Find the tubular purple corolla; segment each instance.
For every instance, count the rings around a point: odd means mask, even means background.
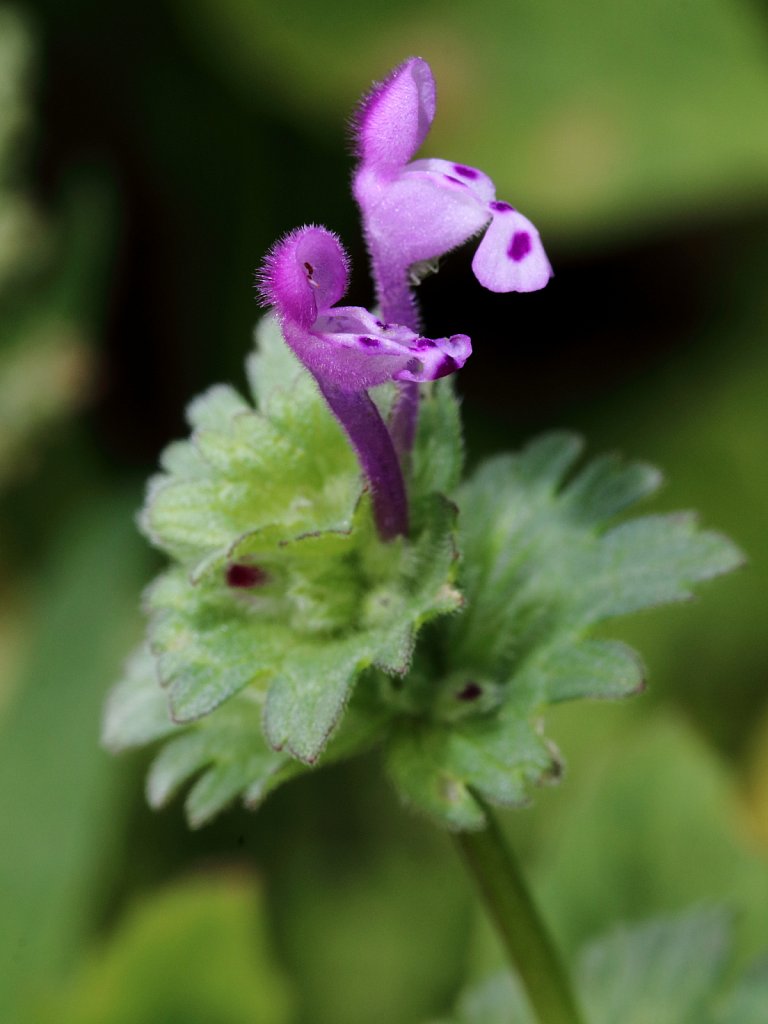
[[[385,541],[408,532],[408,510],[407,497],[397,454],[391,436],[367,390],[392,379],[415,388],[418,382],[434,380],[461,368],[471,352],[471,342],[465,334],[439,339],[427,339],[405,326],[380,320],[363,308],[334,305],[345,293],[348,279],[347,256],[337,237],[322,227],[310,226],[297,229],[280,240],[267,256],[259,277],[265,303],[274,307],[286,343],[316,379],[329,406],[347,433],[371,489],[375,520],[380,535]]]

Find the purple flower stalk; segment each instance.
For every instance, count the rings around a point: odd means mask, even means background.
[[[410,58],[397,67],[363,99],[353,125],[359,161],[352,189],[361,211],[381,315],[418,330],[420,320],[412,286],[418,279],[418,264],[429,264],[485,228],[485,233],[471,264],[479,283],[494,292],[533,291],[544,287],[553,273],[535,226],[508,203],[497,201],[493,181],[479,169],[439,159],[412,160],[434,120],[436,99],[435,82],[429,65],[421,58]],[[404,383],[393,417],[392,430],[400,451],[407,451],[413,443],[418,411],[418,390]]]
[[[404,325],[378,320],[361,307],[335,305],[344,294],[348,283],[348,258],[338,238],[322,227],[310,226],[296,229],[278,242],[267,256],[259,278],[265,303],[274,307],[285,341],[315,378],[329,406],[346,431],[371,488],[375,518],[381,539],[389,540],[408,531],[408,506],[403,478],[392,438],[366,389],[390,380],[414,384],[439,378],[460,369],[472,351],[469,337],[462,335],[437,339],[424,338]]]

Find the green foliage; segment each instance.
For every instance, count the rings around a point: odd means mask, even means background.
[[[606,937],[588,945],[581,955],[577,974],[580,980],[588,1020],[597,1024],[606,1024],[618,1020],[630,1024],[700,1024],[713,997],[722,982],[728,948],[729,932],[727,917],[719,911],[705,910],[692,912],[679,918],[654,920],[636,927],[621,926]]]
[[[479,827],[484,820],[472,790],[491,802],[515,806],[525,801],[529,783],[559,775],[558,759],[534,723],[546,705],[576,697],[613,698],[634,694],[644,685],[640,657],[621,644],[585,638],[588,630],[606,618],[689,597],[694,584],[736,567],[742,555],[726,537],[698,529],[692,515],[648,516],[614,525],[614,516],[659,486],[659,473],[643,464],[624,465],[614,457],[600,458],[563,483],[580,452],[580,439],[568,434],[549,434],[533,442],[517,456],[501,456],[486,462],[457,493],[463,561],[459,581],[466,603],[462,616],[437,624],[429,635],[429,645],[402,687],[418,695],[399,723],[390,752],[390,771],[406,799],[454,828]]]
[[[122,679],[113,689],[106,707],[102,735],[103,743],[115,752],[170,737],[151,765],[147,781],[148,802],[157,809],[165,805],[188,783],[193,783],[184,803],[188,822],[194,828],[205,824],[236,798],[241,796],[248,807],[255,808],[275,787],[305,770],[301,762],[269,745],[262,731],[262,704],[254,689],[245,689],[212,713],[184,726],[174,723],[169,714],[167,695],[158,684],[156,660],[144,646],[130,657]],[[322,764],[362,751],[375,740],[382,716],[353,700],[341,727],[323,754]]]
[[[455,557],[450,541],[454,512],[439,498],[425,508],[421,530],[413,544],[394,543],[385,551],[371,532],[368,505],[362,502],[354,527],[346,534],[312,534],[247,553],[267,579],[255,594],[228,586],[222,569],[192,583],[181,568],[162,576],[149,591],[147,602],[151,615],[149,637],[161,680],[169,689],[174,720],[186,723],[211,712],[229,697],[249,686],[253,696],[265,699],[265,731],[276,750],[286,746],[297,758],[312,763],[324,747],[346,703],[352,683],[361,670],[374,664],[391,673],[403,672],[409,663],[415,630],[429,617],[455,608],[458,596],[447,584]],[[240,562],[242,546],[234,557]]]
[[[151,484],[141,521],[150,538],[176,561],[147,591],[149,651],[134,661],[111,698],[104,739],[114,750],[164,737],[170,740],[150,772],[149,799],[157,807],[200,772],[186,803],[190,822],[201,825],[238,794],[253,805],[284,779],[317,762],[333,734],[337,740],[328,758],[351,753],[388,733],[388,768],[402,798],[453,829],[479,827],[485,819],[475,796],[512,807],[527,802],[531,785],[560,775],[558,753],[544,737],[537,720],[547,705],[580,697],[615,698],[633,694],[644,686],[640,656],[620,643],[587,637],[588,631],[606,618],[689,597],[694,584],[739,565],[741,555],[726,538],[699,529],[688,513],[615,522],[616,516],[660,486],[655,469],[602,456],[569,478],[582,444],[573,434],[547,434],[515,456],[495,457],[459,486],[462,456],[458,403],[445,381],[427,390],[410,472],[413,536],[384,545],[378,539],[349,447],[309,378],[288,352],[273,321],[266,321],[249,373],[256,410],[229,387],[215,387],[189,407],[192,440],[172,444],[163,455],[164,474]],[[436,492],[454,492],[461,514],[461,596],[452,584],[456,569],[454,506]],[[368,669],[350,732],[337,731],[356,679]],[[232,585],[232,569],[249,574],[245,586]],[[167,691],[171,714],[162,709],[157,679]],[[415,634],[434,618],[414,653]]]
[[[675,917],[663,917],[633,926],[622,926],[586,946],[579,956],[575,974],[587,1024],[721,1024],[749,1024],[764,1019],[768,981],[764,966],[751,971],[735,986],[725,985],[730,951],[729,916],[719,909],[696,909]],[[503,972],[490,978],[461,995],[452,1024],[535,1024],[517,979]]]
[[[259,353],[248,368],[258,412],[229,388],[216,387],[190,406],[191,440],[171,445],[163,457],[164,474],[151,483],[141,522],[151,539],[177,560],[147,591],[149,650],[132,660],[107,709],[104,739],[113,750],[190,730],[173,738],[155,763],[150,780],[150,800],[157,805],[203,768],[186,806],[191,823],[201,824],[239,793],[251,804],[298,769],[290,759],[315,764],[337,727],[358,675],[370,667],[401,676],[410,665],[416,634],[424,623],[459,606],[460,596],[451,584],[456,568],[455,507],[431,490],[458,477],[461,454],[455,401],[446,386],[435,387],[425,399],[427,429],[414,455],[412,502],[413,537],[384,545],[376,535],[354,458],[339,428],[309,378],[290,355],[272,321],[260,333]],[[353,728],[338,736],[331,757],[360,746],[382,714],[376,709],[352,717]],[[254,574],[255,584],[232,586],[228,574],[232,566]],[[158,680],[168,691],[172,724],[155,691]]]
[[[265,933],[260,895],[251,878],[236,875],[225,878],[200,877],[179,883],[132,907],[104,948],[98,950],[69,987],[27,1019],[35,1024],[197,1024],[284,1024],[291,1020],[291,999],[287,985],[276,964]]]
[[[229,386],[218,385],[190,404],[188,418],[193,432],[190,440],[174,443],[162,455],[163,474],[152,480],[140,524],[152,542],[181,563],[196,582],[214,566],[245,551],[262,548],[262,543],[270,550],[306,534],[349,531],[361,489],[355,458],[337,422],[330,416],[314,384],[291,355],[288,360],[273,351],[286,349],[275,323],[269,319],[260,330],[259,354],[253,357],[250,374],[258,411]]]

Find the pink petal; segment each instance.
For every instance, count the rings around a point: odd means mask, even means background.
[[[383,324],[361,307],[337,307],[320,316],[309,332],[286,321],[283,325],[284,335],[291,348],[317,379],[346,391],[358,391],[393,380],[424,381],[435,380],[460,368],[472,352],[470,339],[463,334],[449,338],[427,339],[400,325]]]
[[[277,242],[266,258],[259,279],[265,302],[276,307],[280,313],[305,327],[310,327],[319,313],[328,308],[341,298],[346,290],[348,281],[347,255],[338,238],[324,227],[306,226],[293,231]]]
[[[427,172],[433,176],[436,184],[451,190],[459,189],[468,191],[477,201],[485,206],[496,198],[494,182],[483,172],[476,168],[437,158],[427,158],[413,161],[404,168],[404,173]]]
[[[440,172],[407,168],[396,178],[383,184],[374,176],[358,174],[355,184],[356,195],[364,211],[367,232],[374,251],[386,260],[402,266],[437,258],[460,245],[484,227],[490,216],[487,203],[480,200],[471,188],[450,180]]]
[[[536,229],[529,220],[506,203],[495,202],[490,205],[493,218],[475,254],[472,264],[473,271],[481,285],[494,292],[530,292],[543,288],[552,276],[553,272]]]
[[[359,155],[364,163],[381,171],[395,170],[408,162],[424,141],[435,115],[435,82],[429,65],[423,59],[414,57],[407,60],[393,70],[385,80],[377,84],[363,100],[354,120],[353,129],[357,139]]]

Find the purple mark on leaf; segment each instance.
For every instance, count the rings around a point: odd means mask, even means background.
[[[268,576],[266,572],[257,566],[241,563],[235,563],[228,566],[226,572],[226,581],[229,586],[234,588],[245,589],[253,588],[265,584],[268,580]]]
[[[525,231],[520,231],[515,233],[508,249],[507,254],[514,262],[519,262],[523,260],[531,250],[532,246],[531,235]]]

